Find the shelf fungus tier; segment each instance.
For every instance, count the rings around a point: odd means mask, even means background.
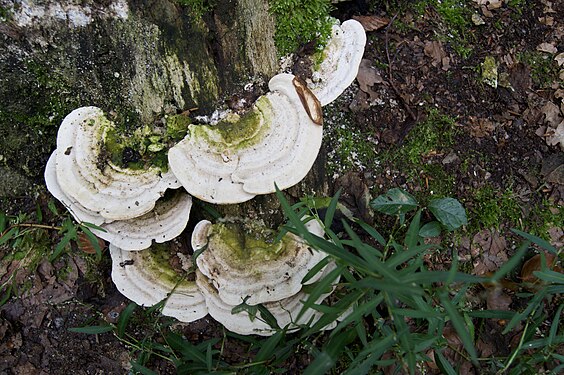
[[[47,187],[51,194],[64,205],[78,222],[86,222],[95,224],[104,230],[90,229],[95,235],[124,250],[131,251],[142,250],[150,247],[153,241],[161,243],[171,240],[181,234],[188,222],[193,199],[183,189],[169,190],[162,197],[157,200],[153,209],[144,215],[132,219],[109,221],[97,213],[84,208],[81,204],[66,195],[62,190],[57,180],[55,163],[56,151],[48,160],[45,171],[45,179]]]
[[[135,252],[125,251],[115,246],[110,245],[110,252],[112,259],[112,279],[118,290],[129,299],[142,306],[152,306],[164,300],[162,314],[173,317],[183,322],[192,322],[205,316],[208,312],[204,298],[195,282],[187,279],[188,275],[183,271],[177,271],[171,266],[169,261],[171,250],[166,244],[160,244],[143,251]]]
[[[320,149],[322,138],[322,113],[320,103],[307,87],[304,82],[289,74],[280,74],[273,77],[269,83],[270,92],[258,99],[249,112],[241,116],[232,113],[216,125],[190,125],[187,137],[168,151],[169,163],[171,169],[188,192],[199,199],[216,204],[231,204],[240,203],[251,199],[256,195],[274,193],[276,184],[282,190],[299,183],[310,170]]]
[[[202,221],[195,226],[192,237],[193,250],[204,249],[196,261],[199,270],[210,282],[217,291],[219,298],[229,305],[235,306],[245,301],[248,305],[277,301],[294,295],[301,290],[303,277],[316,265],[325,258],[326,254],[313,249],[296,236],[290,233],[285,234],[280,241],[276,241],[277,233],[254,221],[235,221],[213,224],[208,221]],[[308,223],[311,232],[319,234],[322,230],[319,224],[313,220]],[[316,281],[322,276],[320,272],[308,280],[308,284]]]
[[[251,316],[248,309],[240,309],[236,306],[230,305],[225,302],[220,298],[217,290],[208,278],[199,271],[197,271],[196,282],[205,298],[209,313],[214,319],[222,324],[229,330],[236,333],[244,335],[255,334],[263,336],[269,336],[276,332],[276,327],[272,327],[268,324],[266,319],[262,318],[260,311],[256,311],[256,315]],[[304,303],[310,295],[302,289],[299,292],[292,296],[276,301],[265,303],[263,305],[274,317],[279,328],[287,328],[290,332],[299,329],[301,325],[313,324],[319,320],[322,315],[320,312],[310,308],[303,311]],[[319,305],[333,292],[334,288],[331,288],[327,293],[323,293],[316,299],[315,304]],[[330,263],[323,271],[322,277],[326,277],[329,272],[335,268],[335,263]],[[323,329],[331,329],[335,327],[336,322],[333,322]],[[333,281],[333,286],[338,282],[338,278]]]
[[[330,103],[343,93],[345,89],[349,87],[356,78],[363,55],[366,42],[366,34],[362,25],[357,20],[347,20],[341,25],[333,25],[331,38],[322,52],[322,61],[314,71],[313,69],[312,82],[307,84],[311,90],[319,100],[322,106],[324,106]]]
[[[159,167],[149,167],[145,169],[121,168],[110,161],[105,146],[106,140],[115,128],[114,123],[107,119],[101,109],[94,107],[81,107],[70,113],[63,121],[58,131],[56,157],[56,177],[60,188],[64,194],[87,210],[97,213],[108,221],[129,219],[143,215],[152,210],[156,202],[164,193],[167,188],[178,188],[180,185],[171,171],[163,172]]]

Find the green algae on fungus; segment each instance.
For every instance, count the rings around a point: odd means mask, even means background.
[[[54,152],[56,159],[56,179],[63,192],[70,200],[75,201],[83,208],[101,216],[108,220],[126,220],[138,217],[147,213],[153,209],[156,202],[168,188],[178,188],[179,184],[174,175],[155,167],[137,170],[120,167],[110,162],[108,154],[100,140],[110,130],[114,129],[113,124],[104,115],[102,110],[96,107],[81,107],[71,112],[62,122],[57,135],[57,148]],[[114,145],[119,149],[119,141],[115,140]]]
[[[231,112],[228,117],[220,122],[216,125],[195,125],[190,128],[190,136],[194,138],[200,138],[211,146],[220,149],[229,148],[235,150],[249,148],[261,142],[268,129],[268,125],[272,123],[273,110],[271,103],[264,95],[257,100],[254,107],[248,112],[240,116]]]
[[[153,274],[158,276],[161,281],[172,288],[177,285],[182,286],[188,286],[193,282],[187,280],[188,273],[181,269],[174,269],[171,264],[175,255],[172,253],[170,245],[165,243],[166,244],[154,244],[147,250],[138,252],[139,258],[142,260],[144,269]]]
[[[200,256],[196,258],[197,267],[203,275],[212,281],[222,301],[231,305],[238,305],[245,299],[249,305],[280,300],[296,294],[301,290],[304,276],[327,255],[313,249],[300,238],[288,232],[277,242],[276,232],[264,226],[262,222],[238,219],[232,219],[227,222],[213,224],[208,221],[202,221],[196,225],[192,235],[192,245],[195,250],[204,249]],[[318,221],[312,220],[306,224],[309,230],[319,236],[323,231]],[[307,282],[312,283],[320,278],[319,272]]]
[[[227,222],[213,225],[209,235],[212,242],[226,245],[226,254],[233,263],[234,268],[242,268],[247,267],[253,263],[262,262],[276,259],[285,255],[288,250],[290,240],[289,236],[284,236],[281,240],[276,241],[276,232],[270,229],[264,228],[252,223],[238,222]]]
[[[183,322],[190,322],[204,317],[208,312],[204,298],[194,280],[182,269],[176,269],[172,266],[173,246],[169,244],[156,245],[145,251],[126,251],[110,244],[110,254],[112,258],[112,279],[118,290],[126,297],[142,306],[152,306],[164,302],[161,314],[174,317]]]
[[[307,174],[313,165],[321,146],[323,128],[317,124],[321,122],[318,113],[310,117],[311,111],[307,111],[297,89],[294,76],[290,74],[278,74],[269,81],[269,92],[258,99],[249,113],[242,116],[233,113],[218,125],[190,125],[188,136],[169,150],[168,156],[170,168],[186,190],[193,196],[207,202],[219,204],[232,204],[245,202],[257,195],[274,193],[276,183],[281,190],[286,189],[300,182]],[[310,101],[305,102],[309,109]]]

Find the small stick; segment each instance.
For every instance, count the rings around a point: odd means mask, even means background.
[[[414,123],[416,122],[418,118],[415,114],[411,108],[404,99],[395,85],[394,80],[392,74],[392,59],[390,58],[389,47],[389,31],[395,19],[397,18],[398,14],[396,13],[392,18],[386,28],[385,33],[385,46],[386,54],[388,65],[388,71],[389,81],[392,88],[398,97]]]

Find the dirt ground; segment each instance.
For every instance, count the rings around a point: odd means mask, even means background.
[[[342,19],[365,16],[359,19],[368,30],[368,41],[357,81],[329,111],[326,126],[338,126],[330,117],[346,121],[348,134],[355,134],[364,146],[355,153],[345,147],[342,133],[328,129],[326,144],[330,161],[348,166],[332,170],[336,179],[351,170],[369,187],[374,197],[396,186],[426,196],[435,194],[453,196],[460,200],[474,220],[459,239],[461,259],[468,261],[468,270],[476,275],[494,271],[512,254],[515,237],[510,234],[509,227],[521,227],[547,237],[555,246],[562,246],[562,205],[564,198],[564,155],[556,137],[558,126],[564,124],[564,1],[479,1],[467,1],[469,11],[462,25],[454,16],[448,24],[445,14],[430,2],[420,10],[381,4],[373,6],[363,1],[342,3],[336,13]],[[20,296],[11,298],[0,308],[0,374],[123,374],[131,370],[130,362],[138,352],[134,346],[125,344],[110,333],[91,335],[69,332],[69,328],[115,321],[128,302],[111,283],[109,257],[95,264],[98,271],[92,275],[92,257],[84,254],[75,244],[71,253],[52,263],[46,260],[18,271],[16,282],[22,292]],[[180,328],[185,338],[195,343],[225,335],[221,328],[209,317]],[[477,345],[480,355],[508,355],[510,348],[494,326],[478,337]],[[223,360],[233,364],[248,361],[250,344],[228,336],[223,343]],[[149,366],[159,373],[174,373],[174,366],[169,362],[155,358]],[[511,304],[511,296],[502,291],[496,298],[489,296],[488,308],[501,308],[500,303]],[[150,322],[139,316],[138,327],[132,334],[140,340],[151,330]],[[297,371],[307,365],[309,358],[306,354],[295,356],[289,367]],[[21,260],[14,260],[0,269],[2,283]],[[493,85],[488,68],[492,60],[497,68],[497,85]],[[451,261],[439,258],[428,260],[433,264]],[[45,206],[49,197],[39,199]],[[165,319],[162,324],[174,323]]]

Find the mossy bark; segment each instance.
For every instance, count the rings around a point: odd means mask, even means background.
[[[0,210],[14,212],[22,210],[24,202],[32,202],[37,193],[44,191],[43,173],[47,158],[56,146],[56,135],[60,122],[72,110],[81,106],[94,105],[101,108],[123,126],[132,128],[159,120],[164,114],[177,113],[197,107],[202,113],[209,113],[246,83],[259,80],[266,81],[277,70],[277,56],[273,41],[274,21],[268,10],[268,0],[218,0],[215,10],[201,16],[193,14],[189,6],[182,6],[172,0],[66,0],[61,2],[3,0],[0,4],[0,129]],[[258,199],[249,205],[257,207],[268,206],[269,197]],[[227,210],[242,213],[241,208]],[[312,185],[320,185],[316,178]]]

